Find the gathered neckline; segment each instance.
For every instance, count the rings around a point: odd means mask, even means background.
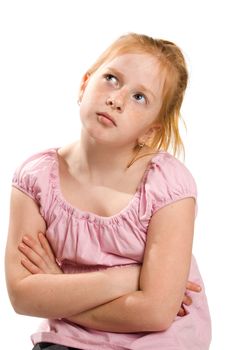
[[[54,156],[55,163],[54,174],[53,178],[56,183],[56,189],[58,196],[59,202],[62,203],[65,208],[71,211],[76,216],[83,219],[93,219],[93,221],[101,220],[102,221],[114,220],[121,216],[130,210],[134,203],[136,199],[140,197],[141,192],[147,178],[149,171],[151,168],[155,158],[160,154],[166,152],[160,149],[150,160],[139,183],[137,188],[134,194],[127,205],[121,210],[117,213],[113,215],[109,216],[102,216],[90,211],[82,210],[77,207],[72,205],[64,196],[61,189],[60,181],[59,160],[59,156],[58,151],[60,148],[58,147],[53,149],[55,157]]]

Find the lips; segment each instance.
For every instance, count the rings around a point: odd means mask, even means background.
[[[97,115],[103,116],[111,121],[112,121],[112,123],[116,126],[117,126],[115,121],[108,113],[102,112],[98,112]]]

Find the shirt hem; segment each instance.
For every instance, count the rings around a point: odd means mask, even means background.
[[[63,336],[59,336],[58,334],[53,334],[45,332],[40,332],[32,335],[31,338],[33,345],[34,345],[41,342],[49,342],[69,347],[80,348],[83,350],[104,350],[102,349],[111,350],[126,350],[129,348],[118,345],[104,342],[99,343],[88,341],[79,340],[76,338],[67,337]]]

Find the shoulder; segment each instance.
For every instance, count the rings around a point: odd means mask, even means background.
[[[34,154],[21,163],[16,169],[12,181],[12,185],[17,188],[21,190],[27,194],[35,199],[37,195],[43,188],[47,186],[48,181],[49,177],[53,171],[57,162],[57,148],[51,148],[35,154]]]
[[[151,161],[151,170],[148,175],[147,183],[150,192],[154,200],[153,204],[155,209],[156,210],[165,205],[177,200],[188,197],[193,197],[197,202],[197,189],[196,182],[192,174],[185,164],[171,154],[165,151],[161,151],[153,157]]]
[[[51,148],[32,155],[22,162],[17,168],[14,174],[14,177],[13,182],[15,178],[15,181],[20,176],[21,180],[26,176],[30,176],[34,177],[43,171],[46,173],[56,160],[57,154],[57,149],[55,148]]]
[[[152,158],[152,167],[154,168],[154,172],[152,172],[152,175],[156,175],[160,177],[164,181],[171,186],[174,185],[174,187],[178,183],[186,185],[194,186],[193,190],[196,189],[196,183],[192,174],[186,165],[174,156],[166,151],[161,151]]]

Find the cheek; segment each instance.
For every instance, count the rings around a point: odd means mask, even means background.
[[[93,95],[94,90],[92,86],[88,85],[85,90],[84,89],[82,101],[84,102],[90,98],[94,96]]]
[[[157,106],[156,106],[150,110],[150,112],[148,114],[147,122],[146,124],[147,126],[151,124],[152,124],[158,120],[160,109],[160,105],[159,105]]]
[[[84,92],[83,97],[85,94],[87,98],[96,98],[101,97],[106,95],[107,91],[107,90],[106,86],[105,86],[99,82],[91,81],[86,87],[85,91]]]

